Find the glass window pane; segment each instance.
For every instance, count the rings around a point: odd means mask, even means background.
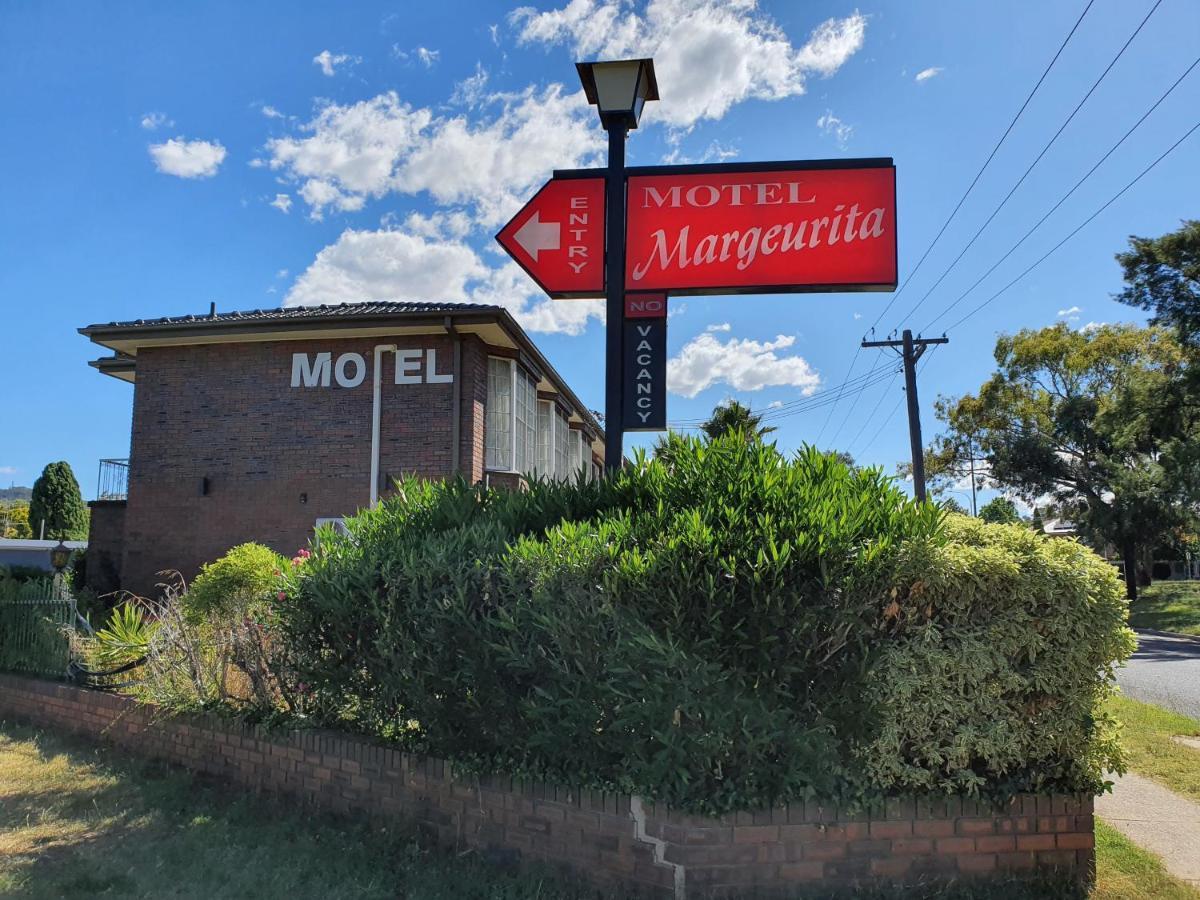
[[[537,427],[536,386],[532,380],[521,368],[517,366],[516,381],[515,424],[515,468],[517,472],[526,473],[534,469],[536,464],[536,431]]]
[[[554,451],[555,461],[554,465],[555,477],[561,480],[570,478],[570,460],[568,439],[569,431],[567,420],[555,407],[554,412]]]
[[[488,401],[485,428],[485,464],[487,468],[509,471],[513,469],[513,361],[489,357],[488,366]]]
[[[553,478],[554,474],[553,458],[553,404],[549,401],[537,401],[537,444],[536,471],[542,478]]]

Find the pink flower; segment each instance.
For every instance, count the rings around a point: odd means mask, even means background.
[[[277,600],[282,601],[286,600],[287,594],[283,591],[279,591],[277,595]]]

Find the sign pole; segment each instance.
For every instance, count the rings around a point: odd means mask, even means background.
[[[606,470],[612,473],[620,469],[623,457],[623,359],[625,236],[626,229],[625,156],[626,125],[622,120],[605,122],[608,138],[608,166],[606,172],[606,232],[606,345],[605,462]]]

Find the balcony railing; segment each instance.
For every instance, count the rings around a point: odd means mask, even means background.
[[[99,464],[97,500],[127,500],[129,464],[128,459],[102,459]]]

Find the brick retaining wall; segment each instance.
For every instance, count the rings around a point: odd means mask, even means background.
[[[323,731],[273,732],[212,716],[171,717],[118,696],[0,673],[0,716],[89,735],[132,751],[232,781],[251,790],[289,794],[337,813],[405,817],[446,846],[478,848],[498,858],[535,860],[566,865],[599,885],[637,889],[653,897],[724,897],[749,893],[778,895],[816,884],[846,884],[868,880],[905,880],[1061,869],[1087,881],[1094,871],[1092,796],[1022,796],[1002,811],[965,799],[893,802],[869,814],[850,816],[809,803],[715,819],[681,814],[636,798],[499,778],[456,780],[445,761],[413,756],[360,739]]]

